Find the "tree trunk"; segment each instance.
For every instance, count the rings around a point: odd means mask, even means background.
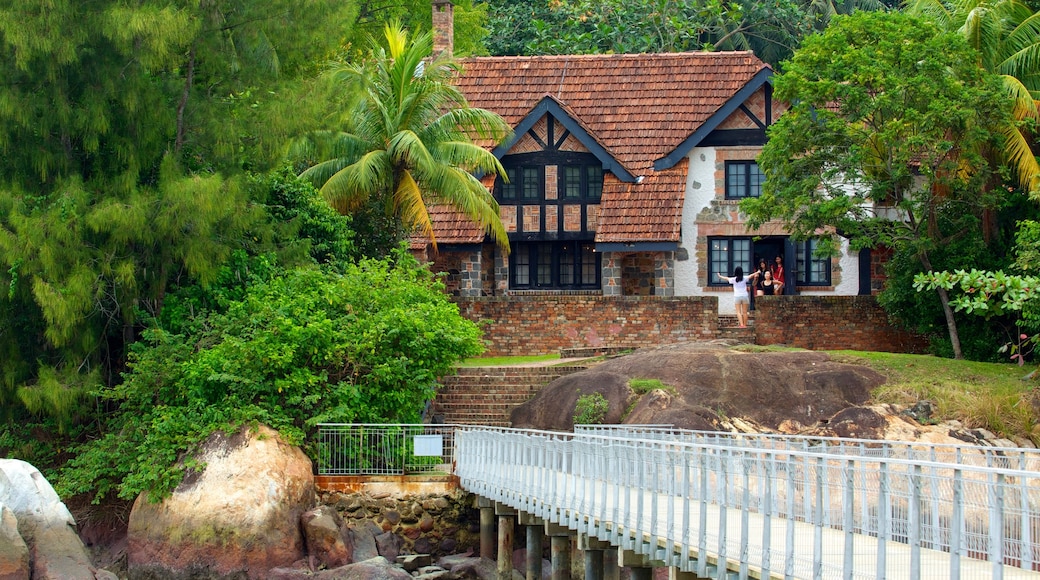
[[[188,55],[187,70],[185,82],[181,98],[177,108],[176,125],[175,152],[179,154],[183,148],[186,132],[184,118],[185,111],[193,83],[193,79],[195,62],[195,46],[193,45],[190,50]]]
[[[940,287],[937,290],[946,321],[949,336],[955,360],[961,360],[964,358],[961,348],[958,331],[953,310],[949,303],[949,297],[948,293],[945,289]],[[920,256],[921,261],[926,270],[932,271],[932,267],[930,261],[926,252],[922,252]]]

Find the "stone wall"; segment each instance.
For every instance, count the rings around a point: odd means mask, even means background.
[[[486,356],[506,356],[554,353],[564,349],[587,348],[638,348],[696,340],[720,339],[717,296],[662,297],[652,296],[607,297],[591,295],[539,294],[524,296],[465,298],[454,298],[463,316],[483,325],[487,347]],[[892,324],[874,296],[796,296],[759,297],[756,303],[752,328],[758,345],[782,344],[809,349],[850,349],[913,353],[925,353],[929,342],[923,337],[899,329]]]
[[[874,296],[803,296],[775,296],[757,297],[753,324],[758,345],[782,344],[800,348],[826,350],[843,349],[909,353],[925,353],[929,342],[923,337],[899,329],[892,324]]]
[[[437,557],[469,551],[479,554],[479,512],[474,506],[474,496],[461,490],[446,493],[414,494],[345,492],[326,490],[320,492],[319,500],[323,504],[334,507],[343,519],[348,528],[370,532],[377,545],[378,552],[392,561],[397,554],[430,554]],[[355,532],[355,538],[369,535]]]
[[[709,340],[717,337],[718,325],[717,298],[713,296],[695,297],[616,297],[542,294],[528,296],[455,298],[464,317],[484,325],[488,356],[502,356],[553,353],[565,348],[610,347],[637,348],[696,340]]]

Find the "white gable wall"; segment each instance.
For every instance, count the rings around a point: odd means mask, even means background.
[[[699,147],[693,149],[689,156],[689,164],[682,216],[682,236],[679,255],[685,259],[676,259],[674,266],[674,290],[676,296],[696,296],[709,295],[719,297],[719,314],[735,314],[731,291],[707,290],[698,275],[706,275],[707,264],[701,263],[707,259],[707,248],[701,247],[706,243],[699,231],[697,219],[703,216],[723,190],[723,184],[716,184],[718,156],[716,147]],[[832,267],[832,278],[837,282],[836,286],[816,289],[804,286],[799,293],[805,295],[856,295],[859,291],[859,263],[857,254],[850,253],[847,240],[841,239],[842,255]]]
[[[714,147],[698,147],[691,150],[689,157],[689,168],[682,212],[681,231],[682,239],[680,245],[687,255],[687,260],[675,260],[675,296],[717,295],[717,293],[705,293],[697,280],[699,265],[698,258],[696,217],[715,199],[716,193],[715,175],[716,151]],[[731,300],[721,299],[720,310],[728,307],[730,313],[734,312]]]

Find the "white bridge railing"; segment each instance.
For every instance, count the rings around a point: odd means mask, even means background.
[[[681,432],[662,428],[579,428],[577,434],[469,426],[455,428],[456,473],[465,489],[703,577],[714,571],[722,579],[728,567],[741,578],[1040,578],[1040,484],[1035,451],[1006,449],[979,453],[969,446],[963,448],[871,441],[855,442],[806,438]]]
[[[1009,468],[1040,473],[1040,450],[1027,448],[930,443],[767,433],[743,433],[678,429],[668,425],[575,425],[574,433],[624,438],[646,439],[700,443],[718,446],[733,446],[766,449],[819,452],[842,455],[899,459],[991,467]]]

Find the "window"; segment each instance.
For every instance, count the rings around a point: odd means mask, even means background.
[[[735,268],[739,266],[743,269],[745,276],[752,272],[752,238],[709,238],[709,286],[722,286],[729,285],[724,281],[719,279],[717,275],[731,276]]]
[[[796,280],[799,285],[814,286],[829,286],[831,283],[830,256],[817,257],[815,253],[819,244],[818,240],[811,239],[801,242],[796,242],[796,264],[797,276]]]
[[[599,287],[599,254],[594,253],[594,243],[574,242],[546,242],[542,243],[516,243],[510,255],[511,264],[510,270],[511,288],[518,289],[595,289]]]
[[[497,186],[500,198],[504,200],[517,200],[518,182],[518,169],[514,167],[515,168],[506,168],[506,175],[508,178],[508,184],[500,178],[498,179]]]
[[[558,200],[549,200],[551,204],[563,200],[568,202],[579,201],[597,201],[601,199],[604,179],[602,166],[594,158],[588,165],[581,159],[571,159],[558,166]],[[510,165],[505,167],[509,183],[499,177],[494,190],[499,201],[528,203],[545,201],[545,165],[535,164],[530,160],[531,165]]]
[[[561,173],[560,190],[566,200],[584,199],[593,200],[599,200],[602,194],[603,178],[602,166],[597,165],[563,165]]]
[[[725,165],[725,195],[726,199],[743,199],[749,197],[758,197],[761,192],[761,187],[764,177],[757,163],[753,161],[727,161]]]
[[[522,170],[522,196],[525,201],[538,200],[542,199],[544,190],[543,185],[543,167],[524,167]]]

